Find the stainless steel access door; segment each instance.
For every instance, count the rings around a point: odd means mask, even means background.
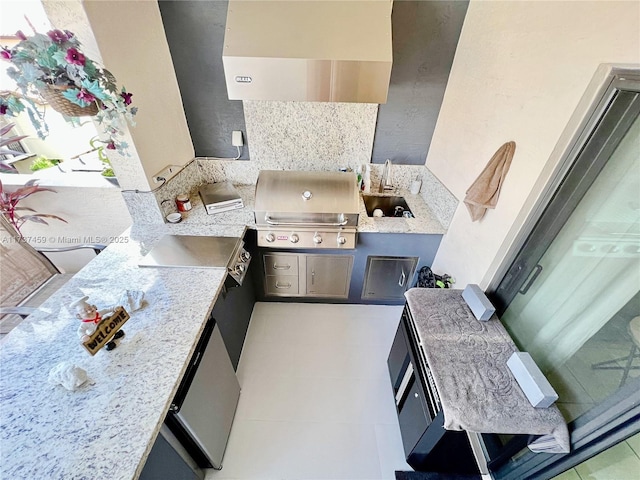
[[[416,266],[418,261],[418,257],[396,257],[368,256],[362,295],[363,299],[381,300],[398,299],[402,299],[405,291],[409,288],[414,276]]]

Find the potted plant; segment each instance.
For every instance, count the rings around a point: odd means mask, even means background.
[[[115,77],[107,70],[83,54],[80,43],[74,34],[67,30],[51,30],[46,34],[36,33],[29,38],[19,31],[16,35],[22,40],[12,48],[2,47],[0,57],[12,64],[6,72],[17,84],[19,92],[0,91],[0,115],[14,116],[26,110],[40,138],[45,138],[48,132],[44,116],[37,108],[35,98],[41,97],[55,110],[69,117],[92,116],[103,126],[108,139],[104,141],[107,149],[117,150],[121,154],[127,155],[128,144],[123,140],[125,120],[133,126],[137,108],[130,105],[132,95],[123,87],[118,89]]]
[[[32,221],[37,223],[48,224],[45,218],[51,218],[68,223],[64,219],[58,216],[50,214],[39,214],[29,207],[19,206],[20,201],[27,197],[39,192],[46,191],[55,192],[55,190],[38,186],[35,179],[28,181],[24,186],[19,188],[12,192],[5,192],[0,179],[0,215],[4,217],[15,231],[16,236],[21,239],[23,238],[20,228],[25,221]],[[10,124],[0,129],[0,153],[10,153],[13,152],[5,147],[14,141],[25,138],[16,136],[10,137],[7,136],[14,125]],[[7,172],[12,170],[4,164]],[[4,163],[0,161],[0,167]],[[26,215],[21,212],[28,212]]]

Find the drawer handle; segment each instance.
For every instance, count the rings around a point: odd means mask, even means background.
[[[288,264],[284,265],[278,265],[274,263],[273,265],[273,269],[276,270],[288,270],[292,267]]]
[[[276,281],[275,286],[278,289],[287,289],[291,288],[292,284],[290,283],[284,284],[280,284],[280,283]]]
[[[398,282],[398,284],[400,287],[404,287],[406,279],[406,274],[405,276],[404,270],[402,270],[400,278]]]

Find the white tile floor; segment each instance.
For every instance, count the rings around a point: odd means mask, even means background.
[[[405,461],[386,362],[403,307],[389,306],[264,303],[256,303],[237,374],[242,391],[221,471],[207,470],[207,480],[222,480],[365,479],[369,480],[394,479],[394,470],[411,470]]]

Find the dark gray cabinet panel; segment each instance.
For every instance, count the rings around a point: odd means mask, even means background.
[[[204,473],[196,464],[183,447],[167,427],[163,425],[159,434],[151,450],[140,476],[140,480],[197,480],[204,478]]]
[[[249,279],[245,279],[242,286],[238,287],[229,288],[219,296],[213,311],[213,314],[219,327],[226,347],[234,369],[236,371],[248,329],[253,308],[255,301],[255,296],[253,284]]]
[[[228,99],[223,69],[222,54],[228,2],[224,0],[215,1],[162,1],[158,2],[167,39],[179,86],[185,112],[196,155],[200,157],[235,157],[238,151],[231,144],[232,130],[240,130],[244,133],[245,143],[242,159],[249,159],[248,143],[242,102]]]
[[[396,1],[393,5],[392,21],[393,49],[393,65],[387,103],[379,106],[372,158],[373,163],[383,163],[387,157],[397,164],[424,164],[441,106],[456,48],[468,5],[468,0],[420,0],[416,1]]]
[[[224,287],[218,298],[211,314],[215,319],[222,336],[234,369],[236,371],[238,365],[256,299],[254,278],[259,267],[256,257],[255,240],[255,231],[248,231],[244,238],[245,248],[252,254],[252,259],[249,265],[249,269],[241,286],[233,287]]]
[[[409,390],[398,414],[399,423],[400,427],[403,444],[406,457],[409,457],[418,442],[431,422],[425,413],[420,396],[422,394],[419,383],[413,379],[413,384]]]

